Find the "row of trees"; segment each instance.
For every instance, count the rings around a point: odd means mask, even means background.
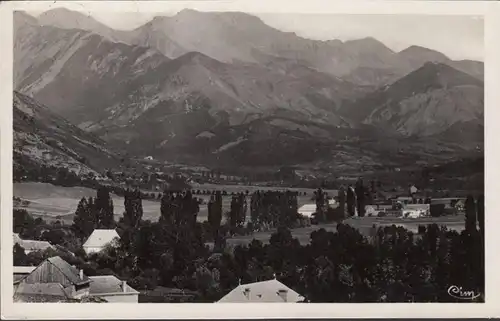
[[[97,194],[95,198],[89,197],[88,199],[82,198],[79,203],[76,210],[74,219],[73,228],[77,235],[82,239],[88,237],[94,229],[110,229],[115,227],[113,201],[110,195],[109,190],[105,187],[101,187],[97,190]]]

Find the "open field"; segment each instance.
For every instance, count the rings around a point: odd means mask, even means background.
[[[71,224],[79,201],[83,197],[96,197],[96,191],[85,187],[66,187],[56,186],[46,183],[28,182],[30,183],[14,183],[13,190],[13,196],[22,198],[31,202],[26,209],[31,215],[39,216],[48,221],[59,219],[65,223]],[[160,203],[155,201],[143,200],[144,219],[155,220],[159,217]],[[124,211],[124,198],[113,194],[111,194],[113,201],[115,215],[115,219],[118,220]]]
[[[68,224],[72,222],[78,203],[82,197],[96,197],[96,191],[85,187],[67,187],[57,186],[47,183],[28,182],[26,183],[14,183],[13,190],[13,196],[21,198],[30,202],[29,206],[25,208],[32,215],[41,217],[49,221],[58,219]],[[232,185],[220,185],[207,184],[192,187],[195,189],[212,190],[225,190],[229,193],[234,192],[244,192],[248,190],[252,192],[258,189],[265,190],[278,190],[282,188]],[[154,221],[158,219],[160,215],[160,203],[157,201],[147,200],[143,200],[144,219]],[[115,215],[115,219],[118,220],[124,211],[124,198],[111,193],[113,200]],[[195,196],[204,200],[204,204],[200,205],[200,211],[198,217],[198,221],[203,221],[207,220],[208,214],[207,203],[210,199],[210,195],[197,195]],[[304,204],[312,202],[313,189],[290,189],[308,193],[306,196],[301,195],[298,198],[299,207]],[[230,207],[231,195],[223,197],[223,212],[229,211]],[[328,191],[330,195],[334,195],[333,191]]]

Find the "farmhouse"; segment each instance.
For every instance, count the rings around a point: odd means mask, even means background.
[[[78,270],[59,257],[52,257],[47,259],[37,267],[14,267],[14,300],[24,302],[80,302],[84,301],[99,302],[116,302],[137,303],[139,292],[114,276],[110,275],[88,277],[84,275],[83,270]]]
[[[61,258],[57,256],[46,259],[28,275],[22,279],[17,288],[16,294],[20,296],[32,296],[36,294],[54,296],[65,298],[78,299],[89,295],[90,283],[90,279],[83,274],[83,270],[79,271]]]
[[[428,204],[412,204],[406,206],[402,209],[401,213],[401,217],[404,218],[416,218],[430,216],[430,205]]]
[[[25,240],[21,239],[18,233],[14,233],[13,236],[13,240],[14,244],[17,244],[23,248],[25,252],[25,254],[30,254],[28,253],[39,251],[43,251],[49,249],[54,249],[54,248],[49,242],[45,241],[29,240]]]
[[[83,249],[87,254],[96,253],[102,251],[106,246],[111,244],[116,239],[121,239],[115,229],[95,229],[83,245]]]
[[[265,281],[246,284],[241,284],[230,292],[217,302],[221,303],[264,303],[268,302],[283,303],[295,303],[304,301],[304,297],[277,280],[275,279]]]

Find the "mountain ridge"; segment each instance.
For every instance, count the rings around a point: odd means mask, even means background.
[[[267,25],[260,18],[247,13],[235,12],[202,12],[186,8],[173,16],[157,16],[141,26],[129,31],[119,31],[115,39],[133,45],[139,45],[155,48],[170,58],[175,58],[192,51],[201,52],[217,60],[228,63],[235,61],[257,63],[254,52],[305,62],[311,67],[352,81],[360,78],[357,73],[366,74],[368,69],[373,69],[373,73],[381,73],[382,77],[374,77],[369,83],[365,80],[360,84],[377,86],[387,84],[419,67],[431,57],[438,62],[443,62],[443,57],[447,58],[445,62],[480,79],[484,73],[480,67],[458,61],[453,61],[437,51],[417,46],[411,46],[399,52],[395,52],[379,41],[371,37],[347,41],[333,40],[321,41],[301,37],[292,32],[284,32]]]

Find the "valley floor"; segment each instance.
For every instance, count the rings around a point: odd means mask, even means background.
[[[14,183],[13,195],[31,203],[25,208],[28,212],[36,217],[41,217],[47,221],[59,220],[66,224],[72,224],[75,211],[79,201],[83,197],[95,197],[96,192],[92,189],[81,187],[63,187],[45,183],[28,182],[30,183]],[[463,214],[434,218],[405,219],[392,217],[375,217],[349,218],[343,222],[354,227],[368,237],[372,225],[383,226],[397,225],[416,233],[419,225],[436,224],[445,226],[449,229],[461,231],[464,227],[465,219]],[[329,223],[294,229],[292,231],[293,237],[297,238],[301,244],[309,244],[311,232],[323,228],[328,231],[335,231],[337,223]],[[267,243],[273,231],[266,231],[244,236],[236,236],[227,240],[230,245],[248,244],[254,239]],[[160,213],[160,202],[151,200],[143,200],[144,219],[154,221],[158,220]],[[251,193],[256,187],[229,185],[200,185],[199,189],[214,189],[225,190],[229,192],[243,192],[249,189]],[[112,195],[116,220],[118,221],[124,211],[124,200],[122,196]],[[202,222],[207,220],[208,211],[206,203],[209,199],[210,195],[196,195],[206,201],[200,207],[198,221]],[[311,198],[314,190],[300,189],[308,194],[298,198],[299,206],[308,203],[312,203]],[[231,195],[223,197],[223,212],[228,211],[230,207]],[[194,189],[199,188],[195,185]]]
[[[28,212],[36,217],[41,217],[45,220],[50,221],[59,220],[66,224],[71,224],[78,204],[82,197],[96,197],[96,191],[92,189],[83,187],[68,187],[56,186],[48,183],[30,182],[24,182],[22,183],[14,183],[13,190],[13,196],[29,201],[29,205],[25,208]],[[193,186],[193,190],[225,190],[229,194],[233,192],[237,193],[249,191],[251,193],[258,189],[265,190],[280,190],[284,188],[237,185],[224,185],[203,184]],[[144,214],[142,219],[156,221],[160,215],[160,202],[152,200],[143,200],[142,203]],[[115,216],[115,220],[119,220],[124,210],[124,197],[111,194],[113,201]],[[198,216],[198,221],[202,222],[207,220],[208,214],[207,203],[210,199],[210,195],[196,195],[194,196],[203,199]],[[299,188],[294,190],[308,193],[298,197],[298,203],[299,207],[307,203],[314,203],[311,200],[314,190],[312,189]],[[231,195],[223,196],[223,213],[230,210]],[[330,194],[334,195],[337,191],[327,190]]]

